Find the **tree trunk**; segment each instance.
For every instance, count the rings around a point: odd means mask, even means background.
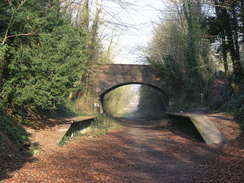
[[[240,59],[239,45],[238,40],[238,27],[237,18],[235,10],[235,6],[233,3],[230,12],[227,11],[227,8],[221,8],[221,13],[222,17],[218,17],[222,19],[223,23],[223,28],[227,37],[228,43],[228,47],[230,51],[231,58],[233,66],[233,71],[234,79],[237,83],[241,77],[242,73],[242,71]],[[233,18],[231,19],[230,13],[231,13]]]
[[[223,13],[222,8],[219,7],[219,3],[220,4],[218,0],[215,0],[214,3],[215,3],[215,7],[217,18],[218,21],[221,22],[221,29],[222,29],[220,33],[222,44],[222,49],[223,61],[225,72],[225,74],[227,74],[229,69],[228,66],[227,55],[228,49],[227,51],[226,36],[226,31],[224,29],[224,22],[226,19],[224,15],[223,17]]]
[[[242,41],[244,41],[244,1],[242,0],[240,0],[240,12],[241,26],[242,37]]]
[[[4,73],[6,65],[6,57],[5,59],[6,55],[6,49],[5,45],[1,45],[0,43],[0,92],[3,84],[4,74]]]
[[[232,38],[233,40],[233,45],[231,49],[231,55],[233,63],[233,67],[235,79],[237,79],[237,81],[241,79],[242,71],[241,63],[240,58],[240,53],[239,40],[238,41],[239,36],[238,34],[239,27],[236,12],[236,5],[234,1],[231,8],[231,10],[233,18],[232,22],[233,26],[233,34]]]
[[[195,70],[197,66],[196,61],[195,44],[194,36],[193,19],[193,2],[190,0],[186,0],[184,3],[183,7],[184,11],[184,15],[185,15],[187,21],[188,33],[187,32],[188,41],[187,48],[188,46],[187,55],[188,65],[190,77],[191,78],[196,76]]]
[[[223,61],[225,71],[225,75],[227,75],[229,68],[228,67],[227,52],[227,47],[224,33],[223,32],[221,36],[222,38],[222,47]]]

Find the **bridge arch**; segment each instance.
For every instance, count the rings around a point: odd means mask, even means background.
[[[131,81],[131,82],[120,83],[113,86],[102,91],[101,92],[99,95],[99,100],[102,105],[103,105],[103,100],[105,95],[111,91],[116,89],[122,86],[133,85],[135,84],[147,86],[155,89],[158,91],[159,91],[163,94],[166,107],[168,106],[169,102],[169,98],[165,91],[159,87],[153,84],[142,82]]]
[[[161,76],[160,70],[149,65],[117,64],[102,64],[98,65],[94,65],[91,69],[91,72],[89,76],[88,87],[87,91],[91,97],[96,100],[89,102],[94,104],[94,106],[98,106],[97,104],[102,105],[102,100],[105,94],[112,90],[124,85],[137,84],[145,85],[153,88],[159,91],[164,94],[166,103],[169,104],[169,101],[172,96],[172,90],[167,83]]]

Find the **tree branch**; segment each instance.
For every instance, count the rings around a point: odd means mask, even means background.
[[[7,39],[10,38],[24,36],[34,36],[39,34],[33,33],[24,33],[22,34],[11,35],[7,36]]]

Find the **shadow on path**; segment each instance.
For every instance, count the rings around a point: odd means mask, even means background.
[[[150,127],[151,122],[140,123],[136,123],[128,121],[122,129],[118,129],[107,135],[98,138],[90,137],[84,137],[78,138],[61,148],[59,148],[55,151],[48,153],[41,154],[35,162],[26,164],[22,169],[15,172],[13,177],[9,179],[5,179],[4,183],[42,182],[91,183],[133,183],[137,182],[144,183],[195,183],[212,182],[221,183],[230,181],[237,183],[242,183],[244,179],[243,171],[244,167],[236,167],[232,161],[240,161],[244,159],[233,152],[225,152],[220,148],[209,146],[190,137],[175,133],[178,129],[170,125],[171,129]],[[228,171],[231,166],[231,172]]]
[[[35,160],[30,153],[28,153],[24,146],[20,145],[16,145],[12,144],[8,138],[4,135],[0,133],[0,182],[6,179],[11,177],[11,173],[22,168],[23,167],[25,163],[35,161]]]

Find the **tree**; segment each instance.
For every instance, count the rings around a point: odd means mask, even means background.
[[[87,72],[90,64],[89,62],[90,54],[85,50],[89,47],[87,40],[90,40],[90,35],[85,33],[82,26],[73,26],[71,18],[65,12],[61,10],[60,2],[57,0],[18,0],[14,1],[5,1],[0,3],[0,9],[1,13],[0,22],[7,22],[1,26],[0,31],[1,42],[0,53],[1,68],[0,77],[1,84],[0,93],[0,99],[5,109],[7,108],[19,113],[30,111],[41,112],[46,112],[56,110],[64,105],[65,99],[70,91],[79,90],[82,86],[81,80]],[[93,36],[97,36],[97,32],[93,32]],[[97,50],[97,47],[92,48]]]
[[[177,91],[185,93],[194,100],[194,95],[199,98],[199,93],[204,92],[206,86],[213,73],[214,68],[209,55],[209,41],[206,37],[206,29],[203,24],[204,20],[204,16],[202,12],[202,5],[199,1],[189,0],[176,0],[168,6],[171,7],[171,14],[169,20],[171,21],[163,22],[157,27],[152,41],[149,46],[148,61],[161,70],[163,78],[168,78],[169,84],[175,88],[178,87]]]
[[[240,48],[239,44],[240,38],[242,34],[241,32],[243,23],[242,15],[243,7],[243,2],[238,0],[233,1],[223,0],[214,0],[214,5],[216,14],[209,18],[213,21],[210,21],[211,24],[210,29],[210,34],[212,34],[218,41],[219,37],[221,41],[222,53],[224,62],[225,70],[226,74],[229,70],[227,60],[228,53],[229,53],[231,58],[233,69],[233,77],[235,82],[238,83],[240,82],[243,75],[242,67],[240,59]]]
[[[240,2],[240,16],[242,24],[241,25],[242,38],[244,42],[244,2],[240,0],[239,4]]]

